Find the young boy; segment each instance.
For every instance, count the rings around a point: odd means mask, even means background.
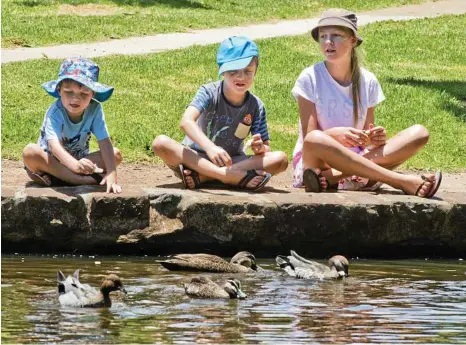
[[[219,66],[219,75],[223,75],[223,80],[201,86],[193,100],[187,108],[182,118],[180,125],[186,136],[181,144],[163,135],[156,137],[152,145],[153,151],[181,178],[185,187],[192,189],[209,180],[218,180],[226,184],[253,191],[258,191],[263,188],[272,176],[286,170],[288,163],[286,153],[270,151],[265,109],[262,101],[248,90],[252,86],[258,65],[259,55],[257,45],[246,37],[234,36],[222,41],[217,53],[217,62]],[[244,139],[252,132],[251,149],[255,155],[247,156],[243,150]]]
[[[45,115],[39,138],[38,144],[28,144],[23,151],[23,159],[27,173],[31,179],[38,183],[46,186],[57,185],[75,185],[94,184],[107,185],[107,192],[121,193],[121,188],[117,182],[116,166],[121,162],[121,155],[118,149],[114,148],[111,143],[105,121],[101,103],[109,99],[113,92],[113,87],[98,83],[99,67],[92,60],[81,58],[71,58],[63,61],[60,67],[58,79],[42,84],[47,93],[57,99],[48,110]],[[89,142],[92,132],[98,140],[100,151],[89,153]]]

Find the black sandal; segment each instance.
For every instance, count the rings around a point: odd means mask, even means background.
[[[303,181],[305,188],[305,192],[310,192],[319,193],[323,191],[320,182],[320,178],[323,177],[321,174],[317,174],[312,168],[309,168],[304,171],[303,176]],[[327,186],[327,190],[330,186],[329,181],[326,178]]]
[[[194,170],[189,168],[185,168],[183,164],[180,164],[179,166],[179,170],[181,174],[182,183],[186,189],[194,189],[199,187],[201,183],[200,179],[199,174],[198,172]],[[189,188],[186,179],[187,176],[191,176],[194,182],[194,188]],[[191,172],[191,174],[189,175],[185,175],[184,171],[187,170]]]
[[[264,174],[266,175],[260,175],[254,170],[248,170],[246,174],[240,181],[237,186],[242,189],[250,190],[254,192],[260,191],[268,182],[271,178],[273,176],[269,173]],[[260,184],[253,188],[247,188],[247,184],[256,176],[263,176],[264,178],[261,182]]]

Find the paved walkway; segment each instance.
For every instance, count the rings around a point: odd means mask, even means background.
[[[262,24],[243,27],[234,27],[203,30],[196,30],[185,33],[160,34],[152,36],[138,37],[94,43],[75,44],[32,48],[2,49],[1,57],[2,63],[46,58],[53,59],[61,59],[71,56],[78,56],[95,57],[118,54],[133,55],[153,53],[183,48],[195,45],[207,45],[220,42],[226,37],[233,35],[246,35],[254,39],[262,39],[283,36],[291,36],[303,34],[311,30],[316,25],[318,18],[287,21],[272,24]],[[440,1],[364,12],[359,14],[359,24],[363,25],[379,21],[392,20],[409,20],[451,14],[466,14],[466,0],[444,0]]]

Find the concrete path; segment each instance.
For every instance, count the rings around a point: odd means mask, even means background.
[[[262,39],[274,37],[300,35],[309,31],[318,23],[318,18],[287,21],[271,24],[262,24],[243,27],[233,27],[203,30],[196,30],[184,33],[159,34],[154,36],[136,37],[125,39],[94,43],[75,44],[33,48],[2,49],[1,59],[3,63],[45,58],[54,59],[61,59],[71,56],[95,57],[119,54],[132,55],[154,53],[188,47],[194,45],[207,45],[220,42],[225,38],[232,35],[246,35],[254,39]],[[359,24],[363,25],[379,21],[392,20],[409,20],[451,14],[466,14],[466,0],[444,0],[442,1],[434,2],[363,12],[359,16]]]

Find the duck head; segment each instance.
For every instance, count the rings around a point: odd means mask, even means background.
[[[100,289],[104,294],[104,292],[109,293],[113,291],[118,291],[118,290],[123,292],[126,294],[127,292],[124,287],[120,279],[117,275],[113,274],[111,274],[102,279]]]
[[[241,284],[239,280],[233,278],[229,278],[225,284],[224,286],[224,290],[230,295],[230,298],[235,299],[235,298],[239,299],[243,299],[247,298],[247,296],[241,289]]]
[[[330,258],[328,263],[331,268],[335,268],[339,276],[343,278],[349,276],[349,263],[347,259],[343,256],[339,255],[337,255]]]
[[[250,268],[255,271],[259,269],[256,263],[256,259],[254,255],[252,253],[245,251],[241,251],[231,258],[230,263],[241,265]]]
[[[72,276],[65,277],[65,275],[60,271],[57,272],[57,276],[58,290],[59,294],[63,294],[67,292],[66,290],[70,288],[76,288],[77,290],[79,283],[80,285],[79,278],[79,269],[74,272]]]

